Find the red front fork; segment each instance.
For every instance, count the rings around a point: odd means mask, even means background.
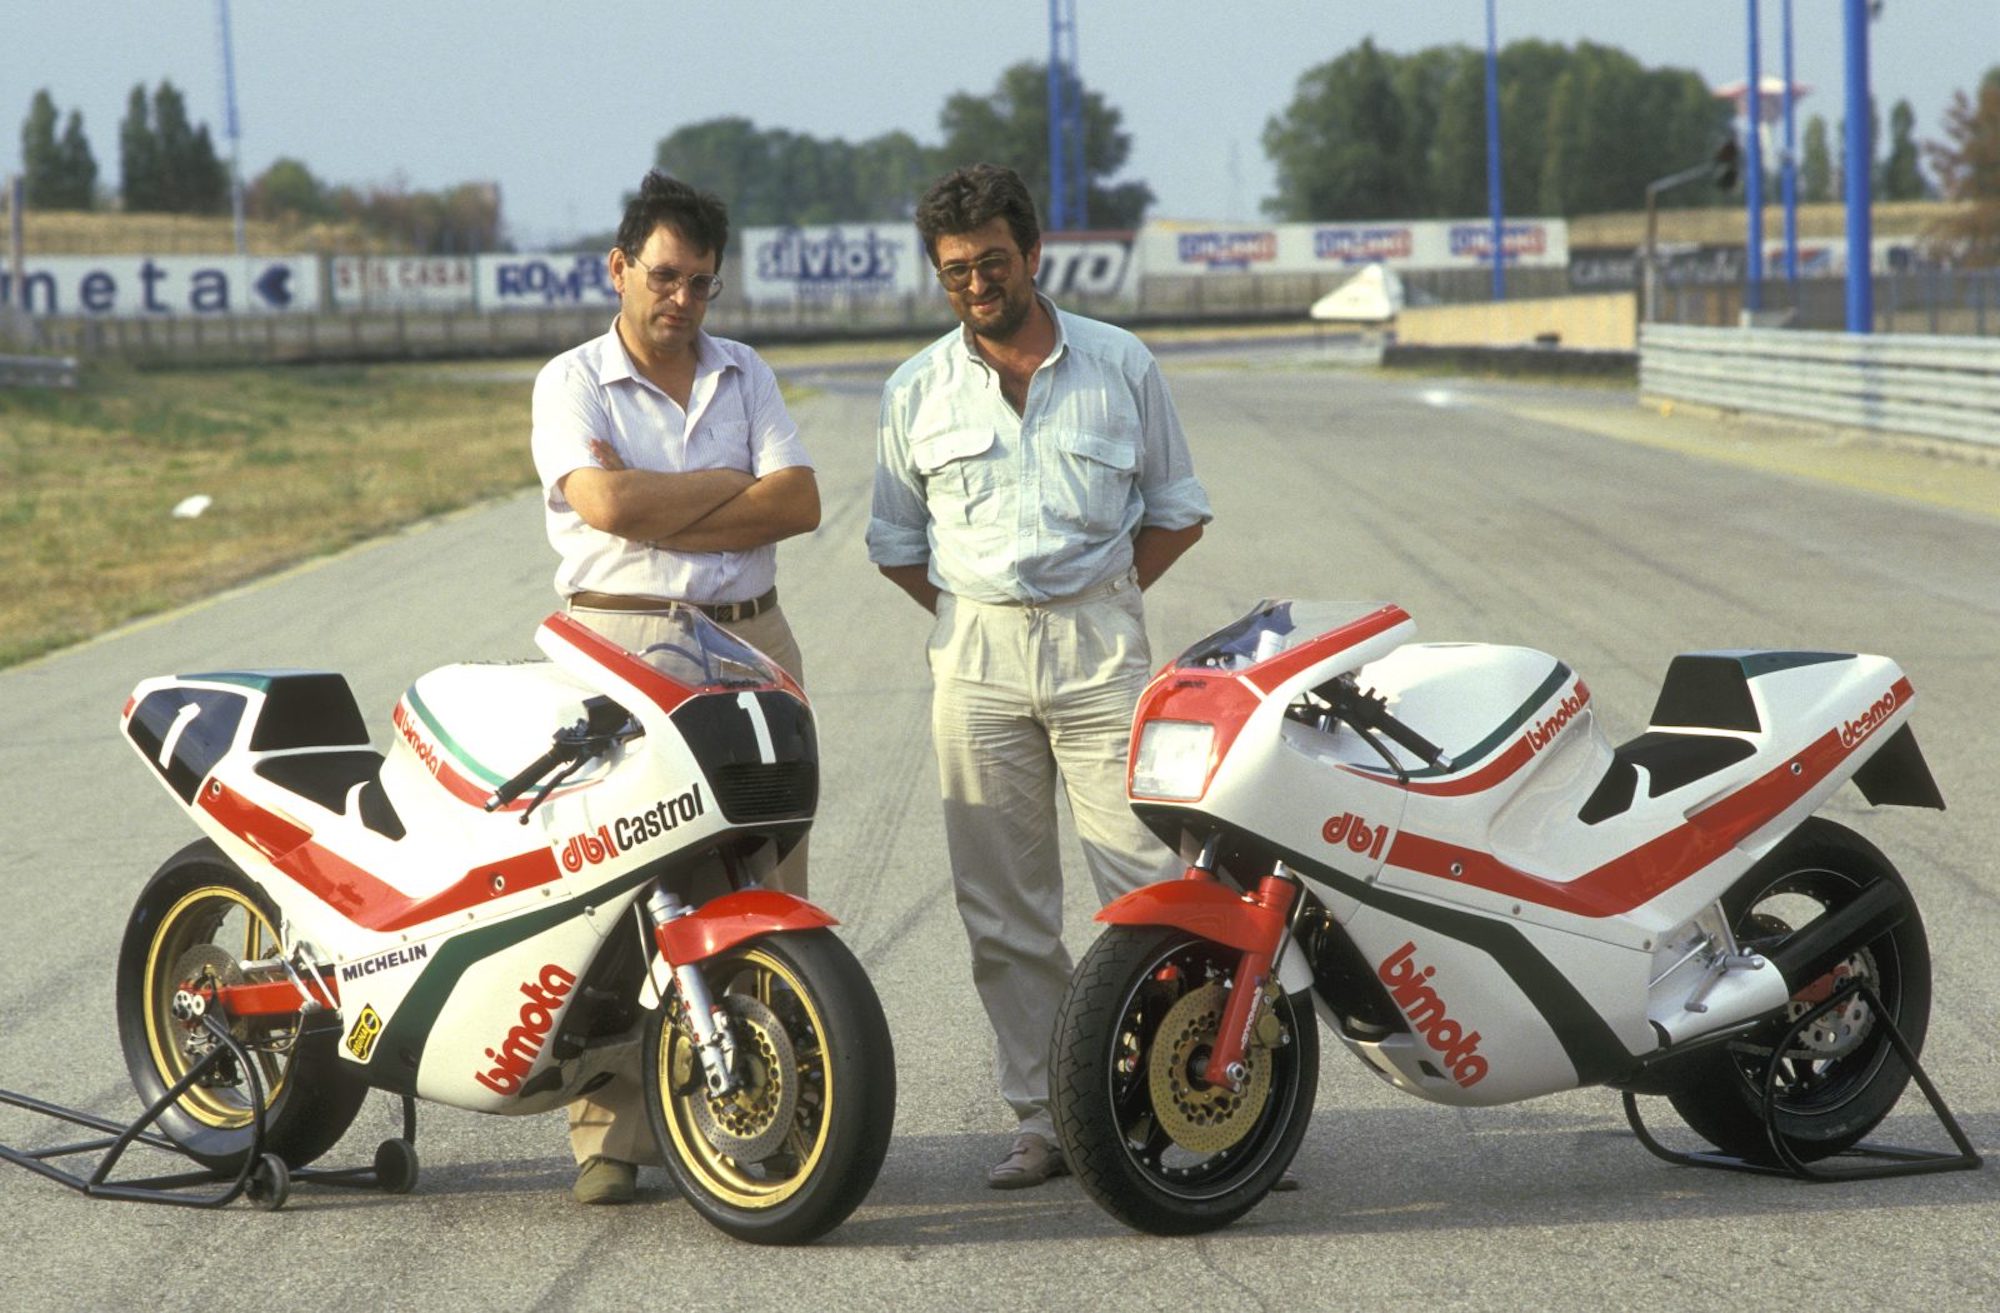
[[[1281,951],[1298,887],[1282,873],[1263,877],[1255,891],[1244,897],[1258,909],[1257,923],[1272,930],[1267,942],[1244,950],[1233,975],[1227,1001],[1204,1078],[1210,1085],[1220,1085],[1238,1092],[1249,1077],[1244,1058],[1277,954]],[[1186,878],[1214,879],[1213,873],[1190,867]]]

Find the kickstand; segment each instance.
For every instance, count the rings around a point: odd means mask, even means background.
[[[1625,1091],[1622,1102],[1629,1125],[1641,1144],[1655,1156],[1674,1164],[1790,1177],[1815,1183],[1979,1169],[1983,1162],[1874,990],[1863,980],[1850,981],[1797,1020],[1770,1051],[1772,1059],[1765,1073],[1761,1110],[1765,1133],[1776,1162],[1755,1161],[1717,1151],[1681,1152],[1662,1145],[1643,1124],[1634,1094]],[[1956,1153],[1891,1146],[1864,1142],[1817,1163],[1802,1159],[1776,1125],[1778,1068],[1776,1055],[1789,1051],[1803,1033],[1824,1014],[1857,997],[1867,1005],[1928,1102],[1932,1112],[1957,1149]]]
[[[342,1185],[376,1185],[390,1193],[406,1193],[416,1182],[414,1101],[403,1095],[403,1136],[380,1144],[372,1168],[340,1169],[289,1168],[280,1155],[264,1152],[265,1123],[263,1089],[258,1070],[245,1049],[212,1014],[200,1019],[216,1044],[136,1119],[128,1124],[1,1089],[0,1102],[58,1120],[105,1133],[105,1137],[31,1151],[0,1143],[0,1157],[89,1197],[200,1208],[221,1208],[246,1195],[257,1206],[271,1211],[284,1206],[293,1178]],[[110,1176],[128,1148],[136,1144],[186,1158],[186,1150],[151,1128],[162,1114],[227,1059],[245,1080],[251,1109],[251,1142],[234,1176],[205,1169],[115,1182]],[[87,1152],[102,1155],[88,1175],[67,1170],[49,1161]]]

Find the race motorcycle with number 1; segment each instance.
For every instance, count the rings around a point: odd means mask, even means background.
[[[746,1241],[808,1241],[844,1221],[877,1179],[894,1123],[895,1073],[889,1033],[874,988],[822,909],[760,882],[809,829],[818,797],[817,732],[804,692],[782,669],[690,608],[673,611],[667,641],[632,654],[559,613],[536,633],[548,661],[447,666],[420,677],[395,705],[390,752],[376,753],[344,677],[325,671],[231,671],[145,680],[122,717],[125,736],[206,837],[168,859],[144,888],[130,917],[117,969],[117,1014],[127,1066],[143,1099],[165,1104],[157,1127],[179,1149],[218,1174],[250,1173],[265,1198],[336,1144],[371,1087],[405,1096],[406,1139],[384,1142],[375,1171],[395,1190],[415,1181],[412,1098],[508,1116],[553,1110],[598,1086],[637,1049],[653,1134],[681,1194],[715,1226]]]
[[[1099,913],[1107,927],[1077,968],[1054,1035],[1052,1097],[1065,1157],[1092,1198],[1130,1226],[1168,1235],[1220,1228],[1249,1210],[1280,1180],[1307,1130],[1318,1076],[1317,1016],[1367,1068],[1406,1093],[1450,1106],[1496,1105],[1596,1083],[1624,1091],[1628,1118],[1651,1149],[1632,1095],[1664,1095],[1681,1119],[1732,1164],[1796,1171],[1858,1147],[1903,1094],[1924,1038],[1931,1000],[1929,945],[1912,895],[1892,863],[1860,834],[1815,814],[1849,780],[1874,805],[1944,806],[1909,724],[1914,690],[1896,663],[1881,656],[1805,651],[1712,651],[1673,658],[1645,733],[1614,748],[1598,725],[1591,691],[1566,663],[1528,648],[1475,643],[1414,644],[1414,622],[1396,605],[1272,601],[1193,645],[1153,679],[1135,712],[1128,781],[1133,810],[1189,863],[1185,877],[1134,891]],[[1952,1121],[1957,1167],[1979,1164]]]

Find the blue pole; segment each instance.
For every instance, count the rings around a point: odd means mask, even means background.
[[[1784,218],[1785,274],[1792,291],[1792,305],[1797,306],[1798,263],[1797,258],[1797,161],[1794,108],[1793,27],[1793,0],[1783,0],[1784,132],[1784,151],[1782,179]]]
[[[228,0],[218,0],[218,18],[224,80],[225,110],[225,128],[230,147],[231,189],[233,224],[236,252],[240,256],[247,252],[243,193],[240,163],[240,133],[233,62],[233,43]]]
[[[1871,199],[1870,190],[1872,162],[1869,144],[1868,0],[1845,0],[1845,115],[1844,190],[1847,244],[1846,329],[1851,333],[1868,334],[1873,330]]]
[[[1486,103],[1487,133],[1487,171],[1492,230],[1491,241],[1492,263],[1492,296],[1495,301],[1505,300],[1504,243],[1504,212],[1501,169],[1495,0],[1487,0]]]
[[[1060,37],[1059,0],[1049,0],[1049,55],[1047,71],[1047,110],[1049,126],[1050,190],[1049,227],[1054,231],[1064,231],[1068,228],[1066,208],[1067,177],[1064,158],[1063,141],[1065,118],[1062,106],[1062,84],[1064,75]]]
[[[1746,191],[1747,213],[1745,309],[1753,313],[1761,309],[1761,283],[1763,279],[1763,170],[1761,155],[1761,83],[1758,32],[1758,0],[1747,0],[1748,20],[1748,85],[1746,89],[1747,149],[1747,174]]]

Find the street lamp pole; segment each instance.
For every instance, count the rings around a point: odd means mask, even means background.
[[[1747,150],[1746,202],[1747,206],[1747,251],[1745,309],[1753,314],[1761,309],[1761,285],[1763,278],[1763,170],[1761,154],[1761,80],[1759,53],[1759,0],[1747,0],[1748,22],[1748,84],[1746,88]]]
[[[1783,96],[1784,131],[1784,151],[1782,167],[1782,196],[1784,215],[1785,274],[1791,291],[1793,307],[1797,306],[1798,263],[1797,254],[1797,155],[1795,138],[1793,40],[1793,0],[1783,0],[1783,64],[1785,85]]]
[[[229,0],[218,0],[218,23],[223,71],[225,99],[225,128],[230,146],[231,193],[235,248],[239,257],[247,253],[243,191],[240,163],[240,130],[237,110]]]
[[[1846,331],[1865,335],[1873,330],[1871,196],[1872,156],[1869,129],[1870,106],[1868,58],[1869,0],[1844,0],[1845,48],[1845,113],[1844,188],[1847,246]]]

